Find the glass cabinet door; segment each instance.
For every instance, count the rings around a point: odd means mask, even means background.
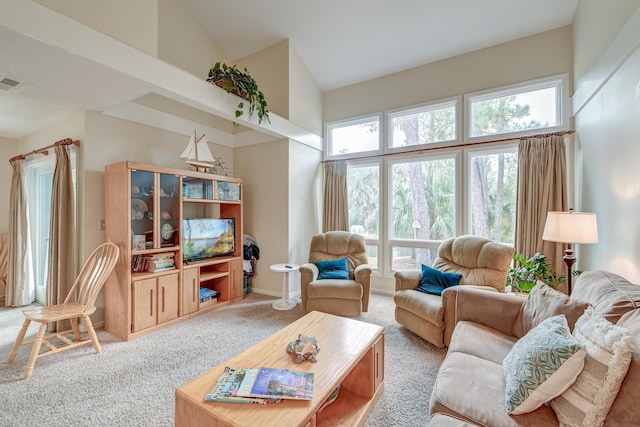
[[[132,241],[132,251],[139,251],[154,248],[154,172],[132,170],[131,173],[131,219]]]
[[[179,177],[175,175],[163,174],[159,174],[159,222],[160,246],[165,247],[176,246],[180,244],[179,206],[180,202],[179,197]]]

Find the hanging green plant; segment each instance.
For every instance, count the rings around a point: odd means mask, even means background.
[[[245,67],[243,72],[237,69],[236,65],[228,66],[224,63],[217,62],[209,71],[207,81],[219,87],[244,99],[249,105],[249,119],[255,111],[258,116],[259,125],[264,120],[270,121],[268,113],[267,103],[255,80],[251,76]],[[244,102],[240,102],[235,112],[236,119],[244,114]]]

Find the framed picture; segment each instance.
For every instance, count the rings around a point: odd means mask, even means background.
[[[216,200],[240,201],[240,183],[224,182],[216,182]]]
[[[146,248],[146,239],[145,235],[133,235],[132,240],[132,250],[135,251],[145,250]]]
[[[203,199],[203,182],[199,181],[195,183],[191,183],[185,182],[183,184],[183,197],[193,199]]]

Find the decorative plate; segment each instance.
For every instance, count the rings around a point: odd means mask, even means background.
[[[146,203],[143,200],[135,198],[132,198],[131,203],[133,213],[134,212],[141,212],[143,213],[148,211],[148,207]]]
[[[172,224],[170,223],[166,223],[162,225],[161,230],[161,235],[162,239],[166,240],[170,240],[172,237],[175,230],[174,229]]]

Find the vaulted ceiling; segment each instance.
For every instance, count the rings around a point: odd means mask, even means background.
[[[288,39],[307,66],[322,90],[326,91],[523,37],[571,24],[578,0],[545,0],[527,1],[495,0],[400,0],[393,2],[362,0],[310,2],[295,0],[272,0],[268,2],[249,0],[179,0],[211,35],[231,59],[237,59]],[[86,109],[101,111],[111,109],[152,92],[150,85],[84,58],[34,39],[2,24],[0,19],[0,136],[18,138],[53,123],[71,112]],[[20,85],[12,86],[11,80],[19,81]]]

